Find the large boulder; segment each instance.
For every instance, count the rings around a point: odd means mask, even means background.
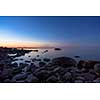
[[[96,64],[94,67],[94,71],[95,71],[97,75],[100,75],[100,64]]]
[[[22,74],[18,74],[14,76],[12,80],[16,81],[17,80],[26,79],[27,78],[27,74],[25,73],[20,73]]]
[[[54,65],[58,65],[63,67],[67,67],[76,66],[76,64],[77,64],[75,60],[69,57],[57,57],[59,58],[54,58],[52,61],[53,66]]]

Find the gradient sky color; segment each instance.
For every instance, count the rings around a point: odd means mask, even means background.
[[[0,46],[31,46],[35,47],[46,46],[78,46],[76,45],[85,46],[85,45],[92,46],[99,46],[100,44],[100,17],[62,17],[59,16],[55,17],[52,16],[48,17],[47,16],[43,17],[44,16],[40,17],[35,16],[35,17],[30,16],[17,17],[19,16],[13,17],[15,16],[9,17],[11,16],[0,16]]]

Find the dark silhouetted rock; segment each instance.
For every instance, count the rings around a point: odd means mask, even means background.
[[[56,48],[53,50],[61,50],[61,48]]]
[[[51,60],[49,58],[45,58],[43,59],[45,62],[49,62]]]
[[[78,83],[83,83],[83,81],[81,80],[76,80],[73,82]]]
[[[33,83],[31,82],[36,83],[39,81],[37,77],[35,76],[32,75],[34,74],[29,74],[31,75],[28,75],[27,79],[25,81],[29,83]]]
[[[67,67],[76,66],[76,61],[74,59],[67,57],[57,57],[59,58],[54,58],[52,61],[52,62],[54,65],[58,65],[63,67]]]
[[[44,62],[39,62],[39,66],[42,67],[46,65],[46,63]]]
[[[64,80],[67,81],[71,80],[72,76],[70,72],[69,72],[65,73],[65,75],[63,77]]]
[[[96,64],[94,67],[94,71],[98,74],[96,75],[100,75],[100,64]]]
[[[80,58],[80,56],[75,56],[75,58]]]
[[[38,50],[33,50],[34,52],[38,52]]]
[[[96,78],[98,79],[93,80],[94,83],[100,83],[100,78]]]
[[[20,73],[22,74],[18,74],[14,76],[12,80],[17,80],[26,79],[27,78],[27,74],[25,73]]]
[[[53,75],[49,77],[46,81],[48,83],[56,83],[60,80],[56,79],[58,78],[56,77]]]

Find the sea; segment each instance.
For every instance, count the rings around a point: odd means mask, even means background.
[[[69,57],[73,58],[77,61],[81,60],[85,60],[88,61],[86,60],[100,61],[100,48],[92,48],[94,47],[85,48],[79,47],[81,48],[70,47],[68,48],[61,48],[61,50],[55,50],[54,48],[48,49],[44,48],[46,49],[41,48],[43,49],[33,49],[27,48],[28,50],[32,50],[32,51],[28,53],[23,56],[18,57],[14,58],[17,60],[13,62],[22,63],[23,63],[27,61],[28,64],[28,60],[30,62],[32,62],[32,59],[36,58],[34,59],[41,59],[41,61],[46,58],[50,59],[52,60],[53,58],[60,57]],[[38,50],[38,52],[33,51],[35,50]],[[75,56],[80,56],[76,58]]]

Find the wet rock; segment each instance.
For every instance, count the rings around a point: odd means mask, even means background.
[[[75,56],[75,58],[80,58],[80,56]]]
[[[70,72],[69,72],[65,73],[65,75],[63,77],[63,79],[67,81],[70,80],[71,80],[72,76]]]
[[[100,61],[87,61],[87,66],[92,69],[93,69],[95,64],[100,64]]]
[[[2,73],[1,71],[0,79],[4,79],[3,80],[8,78],[8,79],[12,77],[12,69],[8,68],[10,69],[3,69]]]
[[[100,64],[96,64],[94,67],[94,71],[95,71],[97,75],[100,75]]]
[[[10,79],[6,79],[5,78],[4,83],[10,83],[11,82]]]
[[[18,64],[16,62],[11,65],[14,67],[18,67]]]
[[[26,79],[27,78],[27,74],[25,73],[20,73],[22,74],[18,74],[14,76],[12,80],[17,80]]]
[[[22,68],[20,67],[15,68],[13,70],[13,74],[17,74],[22,72]]]
[[[46,50],[42,53],[44,53],[48,52],[48,50]]]
[[[61,50],[61,48],[56,48],[53,50]]]
[[[75,80],[80,80],[85,81],[85,78],[80,76],[79,76],[75,78],[77,79]]]
[[[35,76],[32,75],[34,74],[29,74],[31,75],[28,75],[27,79],[25,81],[29,83],[33,83],[31,82],[36,83],[39,81],[37,77]]]
[[[76,80],[73,82],[78,83],[83,83],[83,81],[81,80]]]
[[[51,60],[48,58],[42,59],[46,62],[49,62]]]
[[[24,62],[28,63],[32,62],[27,60]]]
[[[37,78],[41,81],[43,81],[47,79],[50,75],[50,72],[46,70],[40,70],[35,73]]]
[[[100,83],[100,78],[96,78],[98,79],[93,80],[94,83]]]
[[[24,80],[18,80],[20,81],[16,81],[16,83],[26,83],[26,81]]]
[[[85,80],[89,81],[90,82],[91,82],[95,79],[96,75],[89,73],[85,73],[81,74],[83,78],[84,76]]]
[[[54,58],[52,61],[52,62],[54,65],[58,65],[63,67],[67,67],[76,66],[76,61],[74,59],[67,57],[57,57],[59,58]]]
[[[85,68],[85,67],[87,63],[86,61],[82,60],[81,59],[77,65],[78,68],[80,69]]]
[[[34,52],[38,52],[38,50],[33,50]]]
[[[39,55],[36,56],[39,57]]]
[[[25,63],[20,63],[19,66],[20,68],[24,68],[29,65]]]
[[[46,81],[48,83],[57,83],[58,81],[57,77],[56,77],[53,75],[49,77]]]
[[[42,67],[46,65],[46,63],[44,62],[39,62],[39,66]]]

